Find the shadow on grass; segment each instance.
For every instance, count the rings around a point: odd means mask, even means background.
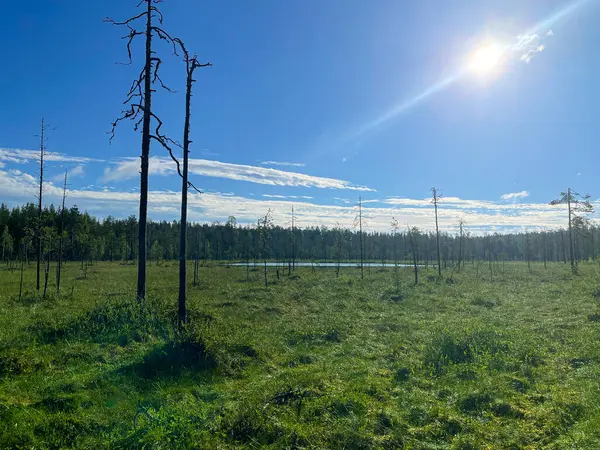
[[[142,361],[123,367],[116,372],[122,375],[134,376],[145,379],[178,377],[187,372],[205,372],[217,368],[217,360],[207,349],[205,345],[201,342],[184,342],[170,342],[154,349],[145,356]]]

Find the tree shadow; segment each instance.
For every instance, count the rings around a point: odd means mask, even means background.
[[[187,372],[204,372],[211,371],[217,367],[217,359],[209,352],[203,342],[196,342],[184,341],[182,342],[169,342],[161,346],[154,349],[145,356],[142,361],[125,366],[117,370],[118,374],[138,377],[144,379],[169,378],[178,377]]]

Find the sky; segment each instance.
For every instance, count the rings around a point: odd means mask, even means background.
[[[223,221],[234,215],[240,224],[253,224],[271,208],[276,224],[289,225],[293,205],[299,226],[355,226],[357,198],[363,197],[366,230],[388,231],[392,220],[430,230],[434,226],[430,190],[434,185],[443,195],[440,205],[440,228],[452,232],[461,218],[474,233],[532,230],[566,226],[566,208],[547,204],[568,188],[600,198],[594,172],[600,163],[597,111],[600,31],[595,20],[600,10],[598,0],[504,0],[406,1],[326,0],[241,2],[165,0],[161,5],[166,31],[184,40],[190,53],[213,66],[196,70],[191,126],[190,180],[204,192],[189,195],[189,220],[201,222]],[[140,136],[128,122],[121,122],[112,141],[108,140],[111,124],[120,114],[127,90],[143,65],[143,39],[133,45],[133,64],[127,65],[125,30],[102,21],[107,16],[120,21],[138,13],[135,0],[107,0],[100,2],[30,0],[5,4],[0,22],[0,41],[4,63],[0,75],[0,201],[14,206],[35,200],[40,121],[43,116],[48,124],[44,203],[59,205],[65,169],[69,180],[68,203],[99,217],[125,217],[138,212]],[[162,60],[161,77],[176,92],[156,91],[152,108],[164,123],[163,132],[181,142],[184,114],[185,66],[168,45],[159,41],[155,48]],[[153,220],[177,220],[179,215],[181,181],[163,148],[151,147],[149,217]]]

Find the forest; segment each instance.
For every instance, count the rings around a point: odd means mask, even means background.
[[[270,226],[267,246],[263,249],[260,242],[260,228],[256,225],[241,226],[236,224],[235,216],[231,216],[227,222],[210,224],[192,223],[187,224],[188,245],[186,259],[208,261],[242,261],[266,258],[275,261],[305,260],[310,261],[360,261],[361,248],[360,230],[340,227],[305,228]],[[50,206],[44,208],[42,214],[42,237],[44,258],[54,262],[59,258],[59,235],[63,234],[63,259],[80,261],[114,261],[133,262],[137,259],[138,221],[133,215],[125,219],[107,218],[100,220],[74,207],[64,210]],[[474,235],[465,228],[452,233],[440,232],[440,257],[444,267],[477,260],[542,262],[547,261],[570,262],[571,251],[569,230],[525,231],[517,234],[493,233]],[[390,233],[362,232],[364,259],[368,261],[412,261],[413,249],[409,234],[413,234],[417,259],[425,265],[437,259],[436,234],[415,228],[393,230],[390,225]],[[23,255],[28,260],[34,258],[36,250],[35,239],[38,221],[38,206],[32,203],[10,209],[4,204],[0,205],[0,225],[3,262],[16,261]],[[179,221],[150,222],[148,226],[149,259],[156,261],[179,259]],[[573,253],[575,261],[595,260],[600,250],[599,229],[595,223],[587,220],[573,221]]]

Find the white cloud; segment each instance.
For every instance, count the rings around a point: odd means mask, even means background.
[[[545,45],[541,41],[554,35],[553,31],[550,30],[541,37],[537,34],[527,34],[518,36],[517,41],[514,45],[510,47],[512,50],[521,54],[520,59],[522,61],[528,63],[539,53],[545,50]]]
[[[194,175],[223,178],[267,185],[279,186],[310,187],[332,189],[340,189],[360,191],[374,191],[374,189],[354,184],[344,180],[313,176],[304,174],[263,167],[228,163],[213,160],[195,159],[189,159],[189,172]],[[127,179],[136,177],[139,172],[139,160],[135,158],[127,158],[112,164],[104,170],[103,182],[107,182]],[[151,175],[171,175],[176,173],[176,165],[169,159],[165,158],[151,157],[149,165],[149,171]]]
[[[285,199],[313,199],[313,197],[309,196],[299,196],[293,195],[289,196],[273,194],[264,194],[261,196],[266,198]]]
[[[357,210],[355,204],[316,204],[308,201],[273,198],[262,199],[217,193],[191,194],[189,198],[189,220],[202,222],[225,221],[230,214],[235,216],[239,223],[253,223],[270,208],[274,211],[275,223],[282,226],[289,222],[289,212],[293,203],[299,227],[320,226],[334,227],[337,222],[348,228],[353,228]],[[440,228],[449,232],[455,232],[455,226],[460,216],[465,219],[471,232],[478,233],[494,230],[500,232],[520,230],[526,228],[534,229],[564,227],[567,221],[567,213],[565,205],[552,205],[541,203],[525,203],[511,204],[482,200],[472,200],[446,196],[441,203],[438,211]],[[433,208],[429,199],[387,198],[376,204],[362,205],[367,231],[389,231],[392,216],[403,224],[407,223],[429,231],[434,230]],[[128,191],[107,190],[106,186],[89,186],[85,189],[70,190],[67,199],[70,205],[75,204],[99,217],[113,216],[125,217],[138,209],[139,195],[135,189]],[[3,195],[3,200],[21,204],[34,199],[37,189],[37,180],[35,176],[13,169],[0,171],[0,191]],[[160,221],[178,219],[180,192],[150,191],[149,204],[150,217]],[[58,204],[62,194],[62,187],[49,182],[45,186],[45,202]],[[595,202],[597,208],[600,204]]]
[[[303,163],[283,162],[273,161],[264,161],[260,162],[261,165],[280,166],[302,167],[305,167],[305,164]]]
[[[39,150],[32,150],[8,148],[0,148],[0,161],[20,164],[39,161]],[[45,152],[45,161],[52,162],[70,162],[77,163],[102,162],[103,160],[99,159],[84,157],[66,155],[66,154],[55,152]]]
[[[287,198],[286,196],[282,195],[276,195],[264,194],[261,196],[268,198],[272,198],[283,199]]]
[[[506,201],[511,200],[516,200],[525,198],[529,196],[531,194],[527,191],[523,190],[523,191],[512,193],[502,194],[501,199]]]
[[[85,173],[85,169],[83,164],[77,164],[73,169],[69,170],[69,176],[74,177],[82,177]]]

